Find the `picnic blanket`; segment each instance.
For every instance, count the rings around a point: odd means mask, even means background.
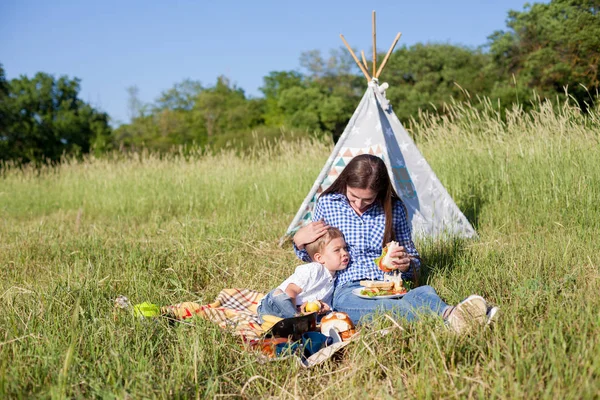
[[[162,315],[168,315],[179,320],[183,320],[197,316],[201,317],[217,324],[222,328],[231,330],[234,335],[239,335],[245,343],[246,342],[260,338],[272,325],[275,320],[271,320],[261,325],[257,312],[258,305],[264,294],[253,290],[233,288],[234,289],[225,289],[221,291],[213,303],[203,305],[193,302],[185,302],[173,305],[166,306],[161,308]]]
[[[198,316],[215,323],[222,328],[230,331],[235,335],[240,336],[245,346],[249,349],[263,349],[265,341],[264,336],[274,324],[282,319],[272,316],[264,316],[265,322],[261,325],[257,312],[258,305],[265,294],[253,290],[233,288],[222,290],[213,303],[204,305],[194,302],[187,302],[161,307],[161,314],[169,316],[178,320],[183,320]],[[339,342],[323,348],[308,358],[294,356],[303,367],[309,368],[322,363],[333,356],[359,336],[355,335],[352,340]],[[270,358],[263,354],[261,361],[266,361]]]

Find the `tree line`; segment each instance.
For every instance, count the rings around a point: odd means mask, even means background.
[[[321,134],[339,137],[366,88],[364,78],[345,49],[336,49],[326,56],[317,50],[303,53],[300,58],[300,70],[271,72],[263,78],[262,98],[249,97],[225,76],[218,77],[214,84],[205,85],[193,80],[184,80],[163,93],[152,103],[144,104],[138,99],[136,86],[128,89],[131,121],[115,128],[110,128],[108,115],[94,108],[79,98],[79,78],[56,77],[41,72],[30,78],[24,76],[7,81],[0,64],[0,160],[45,162],[59,159],[64,154],[100,153],[114,149],[167,151],[174,146],[191,145],[217,149],[230,145],[242,147],[249,146],[258,139],[281,137],[283,127],[303,135]],[[540,99],[572,98],[584,110],[596,103],[600,84],[600,0],[553,0],[547,4],[526,5],[523,11],[509,11],[506,29],[491,34],[486,45],[475,49],[458,45],[431,43],[400,47],[391,56],[380,80],[390,84],[387,94],[399,118],[406,123],[423,111],[444,112],[443,105],[452,99],[467,100],[476,96],[489,98],[508,108],[517,101],[524,109]]]

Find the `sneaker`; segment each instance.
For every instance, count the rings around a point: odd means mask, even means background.
[[[446,319],[447,326],[456,333],[461,333],[469,329],[475,325],[484,325],[486,322],[486,317],[487,305],[485,300],[481,296],[475,295],[471,295],[454,307]],[[494,313],[495,316],[497,310]]]
[[[489,307],[487,308],[486,317],[486,324],[487,326],[491,325],[497,321],[498,317],[499,307],[493,306],[495,307]]]

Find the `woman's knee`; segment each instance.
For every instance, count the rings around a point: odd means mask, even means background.
[[[437,295],[437,293],[433,287],[428,285],[423,285],[411,290],[412,292],[413,290],[415,294],[430,294]]]

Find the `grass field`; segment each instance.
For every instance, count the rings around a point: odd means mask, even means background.
[[[166,323],[113,316],[113,299],[121,293],[136,302],[167,304],[188,300],[208,302],[224,287],[246,287],[267,292],[300,264],[290,247],[277,244],[331,150],[331,144],[302,142],[265,146],[239,157],[228,153],[157,156],[148,154],[64,162],[58,167],[41,171],[4,169],[0,187],[0,398],[172,398],[240,397],[305,398],[597,398],[600,389],[600,115],[596,112],[584,117],[572,108],[541,106],[531,115],[512,110],[505,123],[498,120],[490,105],[485,113],[457,104],[445,118],[431,117],[412,127],[418,145],[452,196],[474,225],[480,236],[476,241],[417,244],[426,263],[425,276],[447,302],[454,303],[474,292],[501,306],[502,314],[496,327],[457,337],[446,331],[439,320],[427,319],[414,324],[380,318],[373,325],[393,330],[382,338],[367,330],[339,361],[305,371],[290,360],[260,365],[252,354],[242,352],[237,339],[204,320],[193,320],[193,325],[170,326]]]

